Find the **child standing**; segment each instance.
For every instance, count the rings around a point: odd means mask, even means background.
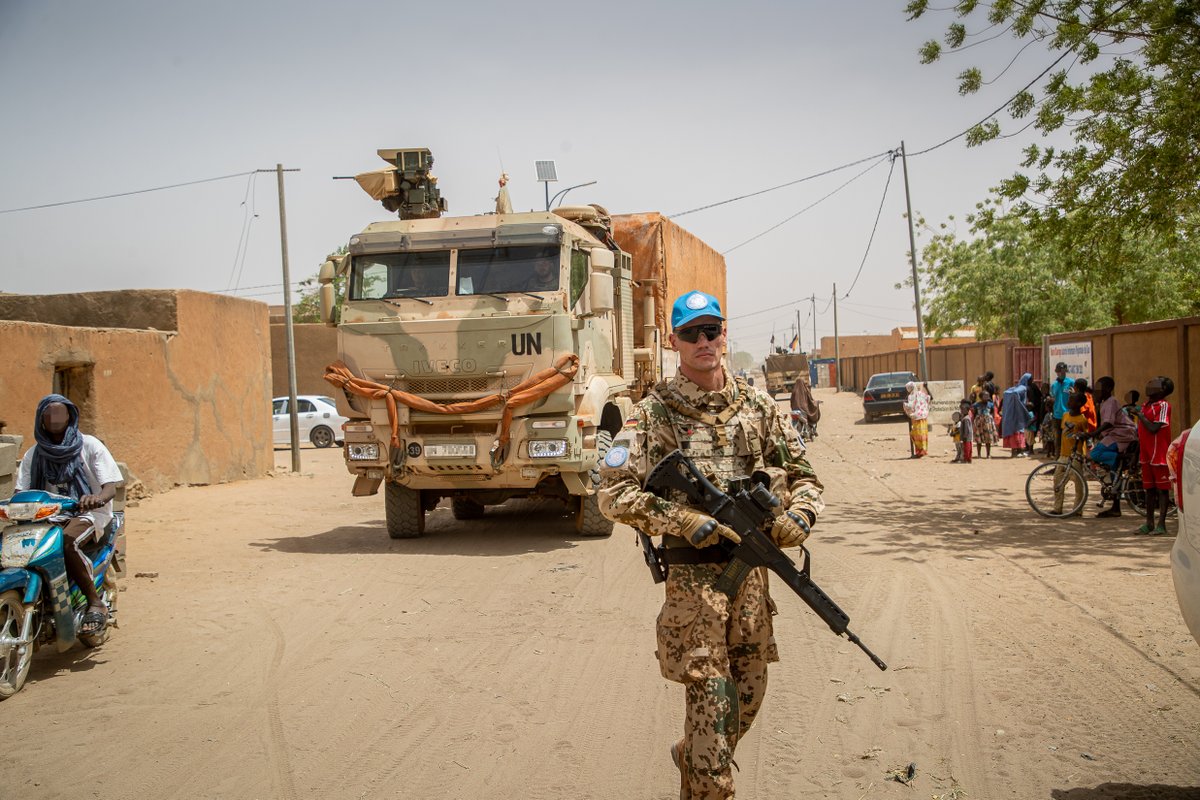
[[[1165,376],[1158,376],[1151,379],[1145,387],[1148,400],[1136,414],[1143,486],[1146,492],[1147,521],[1135,532],[1139,534],[1161,535],[1166,533],[1165,521],[1169,504],[1170,481],[1166,459],[1167,450],[1170,444],[1170,405],[1164,399],[1173,392],[1173,381]],[[1155,510],[1161,507],[1158,525],[1154,525]]]
[[[1065,483],[1062,479],[1067,463],[1076,452],[1081,454],[1085,452],[1088,423],[1082,412],[1084,405],[1084,394],[1072,392],[1067,401],[1067,410],[1061,421],[1062,428],[1057,461],[1059,465],[1055,472],[1055,485],[1059,487],[1055,493],[1054,513],[1062,515],[1065,490]],[[1083,486],[1076,486],[1076,495],[1082,494]],[[1081,479],[1072,471],[1072,479],[1077,482]],[[1078,509],[1074,515],[1081,515],[1083,509]]]
[[[963,446],[961,432],[961,425],[962,411],[957,411],[952,414],[949,430],[955,447],[955,456],[951,463],[963,463]]]
[[[996,429],[993,415],[994,411],[994,406],[991,393],[985,390],[978,395],[979,399],[973,406],[973,412],[974,440],[979,443],[981,455],[986,451],[986,457],[990,458],[991,445],[995,440]]]
[[[974,434],[971,405],[970,401],[965,399],[960,402],[959,436],[962,444],[963,463],[972,463],[972,457]]]
[[[1040,430],[1041,439],[1043,444],[1043,454],[1050,458],[1056,458],[1059,444],[1056,432],[1058,421],[1054,418],[1053,411],[1054,399],[1048,395],[1043,401],[1043,412]]]

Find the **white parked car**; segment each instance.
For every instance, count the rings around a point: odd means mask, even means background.
[[[317,448],[328,448],[336,442],[341,443],[344,437],[342,425],[348,420],[337,412],[335,401],[331,398],[323,396],[302,395],[297,397],[298,427],[300,441],[308,440]],[[290,445],[290,415],[288,407],[289,397],[281,397],[272,399],[273,429],[273,439],[275,445]]]
[[[1200,433],[1191,439],[1192,429],[1187,429],[1173,442],[1168,452],[1168,465],[1170,469],[1177,508],[1178,532],[1171,554],[1172,574],[1182,615],[1193,636],[1200,642]]]

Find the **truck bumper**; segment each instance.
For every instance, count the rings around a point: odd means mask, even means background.
[[[356,477],[354,494],[374,494],[378,489],[378,482],[390,478],[412,489],[452,490],[533,489],[549,477],[560,476],[572,495],[587,492],[583,476],[594,467],[596,456],[594,435],[585,435],[573,418],[551,420],[520,417],[510,427],[510,438],[503,459],[494,464],[491,449],[495,440],[494,429],[458,435],[401,428],[399,449],[389,451],[386,431],[377,429],[369,435],[357,434],[347,427],[346,440],[347,467]],[[354,459],[367,439],[378,449],[378,459]],[[534,423],[561,423],[556,427],[533,427]],[[547,458],[530,454],[538,452],[552,453]]]

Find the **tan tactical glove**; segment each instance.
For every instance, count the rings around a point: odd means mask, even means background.
[[[781,548],[786,548],[799,546],[809,537],[810,527],[807,516],[802,512],[788,511],[776,518],[772,527],[770,535],[775,544]]]
[[[722,537],[736,543],[740,543],[741,538],[735,531],[712,518],[702,513],[686,509],[683,514],[678,535],[686,539],[695,547],[699,548],[716,544]]]

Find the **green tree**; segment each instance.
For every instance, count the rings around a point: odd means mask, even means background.
[[[944,335],[960,327],[974,325],[980,339],[1014,337],[1027,344],[1037,344],[1043,334],[1188,315],[1200,308],[1200,281],[1195,280],[1200,256],[1196,242],[1177,240],[1148,231],[1119,238],[1118,268],[1094,268],[1086,255],[1069,251],[1054,237],[1039,237],[1020,215],[1006,209],[1000,199],[980,203],[980,211],[967,217],[969,235],[964,237],[946,223],[935,230],[919,220],[923,241],[920,270],[926,324],[935,335]]]
[[[299,282],[299,300],[293,304],[293,313],[292,317],[294,323],[321,323],[320,312],[318,273]],[[338,320],[342,301],[345,295],[346,279],[345,275],[337,275],[334,280],[334,321]],[[342,255],[349,251],[343,245],[335,251],[334,255]]]
[[[1035,237],[1057,239],[1065,252],[1077,252],[1116,266],[1131,246],[1126,236],[1152,230],[1167,248],[1196,235],[1200,202],[1200,35],[1199,0],[995,0],[989,3],[961,0],[948,9],[957,18],[949,24],[943,42],[930,40],[919,51],[926,64],[1008,34],[1022,46],[999,73],[986,76],[979,67],[967,66],[959,75],[959,93],[965,95],[983,90],[1024,59],[1050,54],[1028,73],[1037,75],[1001,107],[1019,124],[1049,134],[1065,128],[1074,144],[1064,147],[1028,145],[1020,169],[1000,185],[1000,195],[1017,203],[1011,210],[1034,226]],[[968,145],[977,145],[1004,135],[995,116],[968,131]],[[930,11],[928,0],[911,0],[905,11],[913,20]]]

